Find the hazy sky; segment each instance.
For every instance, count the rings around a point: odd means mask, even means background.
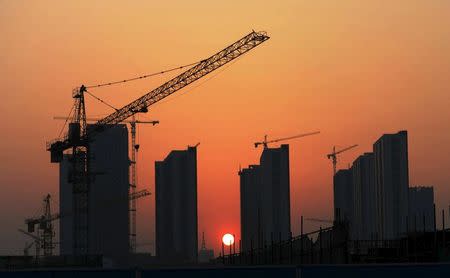
[[[342,147],[357,143],[359,147],[340,156],[339,168],[347,167],[359,154],[372,150],[372,144],[381,134],[406,129],[409,134],[410,184],[415,185],[434,185],[438,208],[448,207],[450,200],[450,110],[450,1],[401,0],[393,1],[239,1],[234,2],[194,1],[0,1],[0,76],[1,92],[0,111],[1,123],[0,166],[0,254],[21,252],[25,238],[16,231],[23,223],[23,219],[39,212],[43,196],[49,192],[55,196],[54,209],[58,204],[58,165],[50,163],[44,144],[58,135],[64,122],[52,120],[52,116],[66,116],[72,105],[71,91],[76,86],[117,80],[166,69],[206,58],[255,29],[267,31],[271,39],[230,65],[151,108],[145,119],[160,119],[159,127],[143,126],[139,129],[140,154],[138,160],[139,186],[154,191],[154,161],[163,159],[172,149],[181,149],[199,142],[198,166],[199,232],[205,231],[208,246],[218,248],[223,232],[239,233],[239,166],[258,163],[261,150],[252,146],[266,134],[272,139],[320,129],[320,135],[290,141],[292,222],[294,235],[299,232],[299,217],[332,218],[332,167],[325,155],[335,145]],[[175,75],[171,74],[125,85],[92,90],[94,94],[120,107],[139,97]],[[154,196],[138,201],[138,243],[154,240]],[[87,116],[102,116],[113,111],[87,96]],[[318,228],[317,224],[308,223],[308,229]]]

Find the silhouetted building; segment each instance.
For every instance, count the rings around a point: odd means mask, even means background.
[[[90,145],[91,165],[91,172],[95,175],[91,182],[89,210],[90,215],[89,230],[89,248],[93,254],[101,254],[107,257],[111,257],[126,256],[129,252],[129,207],[128,194],[130,181],[129,176],[129,167],[130,165],[128,143],[128,132],[126,124],[120,124],[107,129],[95,136]],[[88,124],[88,129],[92,127]]]
[[[413,232],[416,231],[433,231],[434,229],[435,216],[434,215],[434,192],[433,187],[427,187],[422,186],[418,187],[409,187],[409,231]]]
[[[261,215],[262,237],[266,242],[282,240],[286,240],[290,238],[291,234],[290,211],[290,187],[289,144],[283,144],[278,148],[264,148],[260,159],[261,181]]]
[[[241,208],[241,242],[243,251],[247,251],[252,248],[259,248],[273,241],[285,240],[289,239],[291,235],[290,218],[290,188],[289,165],[289,145],[285,144],[278,148],[264,148],[260,158],[260,165],[252,165],[245,169],[239,171],[240,178]]]
[[[375,182],[374,153],[366,153],[360,156],[354,161],[352,166],[353,186],[353,211],[352,232],[352,239],[357,240],[368,240],[376,238],[376,205]]]
[[[188,147],[188,149],[183,151],[179,150],[172,151],[164,160],[155,162],[156,206],[156,256],[164,263],[191,263],[197,261],[198,244],[197,223],[197,160],[196,156],[197,152],[196,147]]]
[[[262,247],[261,212],[261,173],[259,165],[250,165],[249,168],[246,168],[239,171],[240,179],[240,202],[241,224],[241,243],[243,251],[248,251],[254,248]]]
[[[129,252],[129,212],[128,201],[129,179],[128,134],[126,125],[121,124],[105,129],[102,133],[97,133],[90,145],[90,168],[93,175],[90,185],[89,199],[88,254],[102,255],[113,260],[127,256]],[[73,230],[73,196],[72,185],[69,178],[72,171],[72,165],[69,161],[72,155],[64,155],[63,160],[60,164],[60,211],[61,215],[60,228],[61,254],[69,255],[73,254],[74,235]],[[88,129],[93,127],[88,124]]]
[[[375,164],[375,181],[377,201],[377,234],[381,240],[397,239],[405,235],[407,226],[408,206],[408,188],[409,184],[408,167],[408,154],[407,131],[401,131],[395,134],[385,134],[378,139],[374,144]]]
[[[353,180],[352,169],[344,169],[337,171],[334,177],[334,199],[335,221],[346,221],[351,223],[353,218]]]

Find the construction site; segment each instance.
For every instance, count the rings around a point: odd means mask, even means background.
[[[2,100],[0,114],[5,120],[1,170],[3,225],[0,246],[0,277],[294,277],[450,277],[450,198],[448,185],[448,94],[447,51],[446,29],[445,4],[394,4],[342,3],[338,5],[306,3],[264,3],[254,2],[220,6],[209,3],[143,3],[131,5],[93,2],[89,4],[5,4],[0,31],[8,31],[0,63],[0,80],[11,95]],[[249,31],[237,36],[230,31],[244,26],[267,26],[266,31]]]
[[[139,113],[147,113],[150,106],[160,101],[251,50],[270,38],[264,32],[252,32],[208,58],[198,62],[151,74],[120,81],[88,86],[82,85],[73,91],[72,96],[74,103],[68,117],[55,117],[54,120],[63,120],[67,130],[64,136],[47,143],[51,163],[59,163],[59,208],[52,210],[50,193],[44,198],[42,216],[25,219],[25,227],[17,230],[29,238],[24,249],[23,267],[33,267],[101,266],[105,264],[117,267],[162,263],[152,255],[136,254],[136,201],[152,194],[148,189],[137,190],[136,154],[140,146],[136,141],[136,127],[145,124],[155,125],[160,123],[156,120],[150,121],[135,120],[135,115]],[[125,83],[184,69],[188,69],[150,92],[119,109],[115,108],[92,93],[92,89]],[[99,119],[86,117],[85,95],[90,96],[114,110],[110,115]],[[195,263],[197,259],[197,211],[192,214],[193,223],[187,225],[195,227],[192,235],[195,239],[190,247],[192,253],[187,261],[182,256],[180,263]],[[173,191],[171,196],[164,196],[169,193],[159,193],[166,199],[162,206],[166,207],[175,201]],[[55,242],[54,221],[59,221],[59,242]],[[196,196],[196,162],[194,162],[192,185]],[[171,260],[175,255],[165,248],[159,253],[167,253],[167,259]],[[167,179],[180,174],[179,172],[167,173]],[[161,183],[161,190],[169,186],[168,180]],[[11,262],[6,262],[3,267],[14,266],[14,257]],[[161,235],[171,231],[162,229]],[[34,257],[29,253],[34,246]],[[156,186],[157,193],[159,181],[157,177]],[[198,145],[189,148],[195,150]],[[127,143],[130,136],[131,144]]]
[[[145,189],[138,190],[136,160],[140,146],[136,141],[137,126],[160,124],[158,120],[147,121],[137,120],[135,115],[148,112],[151,106],[251,50],[270,38],[266,32],[252,32],[208,58],[196,63],[129,79],[75,88],[72,94],[74,103],[68,117],[54,117],[65,122],[66,135],[47,143],[51,163],[59,163],[59,208],[51,208],[51,195],[47,194],[42,201],[42,216],[24,219],[24,227],[17,230],[28,238],[22,257],[2,257],[2,268],[10,269],[80,267],[142,267],[203,265],[216,266],[281,265],[434,262],[448,261],[450,252],[450,231],[445,225],[445,214],[442,210],[442,229],[438,230],[432,188],[408,193],[407,131],[402,131],[397,134],[384,134],[374,145],[374,153],[366,153],[354,162],[351,168],[337,171],[338,156],[357,147],[356,144],[340,149],[333,148],[326,156],[332,163],[334,182],[334,219],[329,220],[310,218],[304,220],[322,223],[320,230],[304,233],[302,215],[300,235],[293,235],[291,225],[289,145],[284,143],[278,148],[269,145],[319,134],[318,131],[270,140],[265,136],[263,141],[254,143],[255,148],[262,147],[260,164],[239,170],[240,186],[241,238],[229,244],[223,243],[219,256],[214,257],[214,251],[207,249],[203,233],[201,248],[198,250],[197,197],[197,148],[200,143],[183,150],[172,151],[164,160],[155,162],[155,192]],[[118,109],[91,93],[95,88],[112,86],[184,69],[188,69],[145,95]],[[136,253],[137,201],[156,193],[156,255]],[[85,100],[87,94],[115,111],[103,118],[87,118]],[[373,165],[379,163],[392,165],[381,170]],[[59,221],[59,232],[54,229],[55,221]],[[392,195],[381,196],[375,192]],[[57,233],[59,242],[54,241]]]

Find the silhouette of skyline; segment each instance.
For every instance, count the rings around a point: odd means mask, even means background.
[[[107,257],[118,258],[129,252],[129,243],[128,190],[130,178],[129,173],[130,160],[128,155],[129,151],[128,132],[126,125],[122,124],[113,127],[96,137],[95,141],[91,142],[90,155],[92,156],[91,167],[94,177],[91,185],[88,214],[89,220],[88,238],[90,254],[103,254]],[[74,177],[70,155],[65,155],[65,159],[60,165],[60,201],[59,214],[61,215],[59,228],[60,240],[60,255],[76,255],[75,249],[80,242],[76,242],[77,236],[85,230],[75,230],[76,220],[74,210],[73,181]],[[87,128],[94,128],[91,124]]]
[[[360,155],[373,150],[373,144],[381,134],[408,129],[409,182],[402,182],[402,200],[421,200],[415,208],[402,205],[401,222],[392,232],[378,227],[389,238],[418,223],[405,215],[430,213],[430,191],[404,188],[419,185],[432,186],[437,213],[448,208],[450,174],[445,167],[450,163],[448,142],[450,138],[448,103],[448,78],[450,37],[448,33],[450,3],[399,0],[394,3],[361,2],[352,0],[342,4],[294,2],[260,4],[256,1],[245,2],[239,7],[220,7],[205,0],[194,4],[179,3],[175,9],[170,3],[108,4],[108,9],[97,3],[5,3],[0,12],[0,32],[3,37],[0,81],[4,88],[3,100],[0,104],[0,115],[4,119],[2,144],[0,216],[6,228],[0,234],[0,255],[23,254],[23,245],[32,239],[16,231],[24,225],[24,219],[41,215],[42,198],[51,194],[54,208],[61,207],[59,167],[49,163],[43,144],[61,134],[62,122],[52,121],[54,116],[67,114],[73,105],[72,89],[83,84],[91,85],[155,73],[200,61],[253,30],[266,30],[273,39],[211,74],[207,78],[152,106],[148,113],[138,116],[142,121],[158,117],[164,124],[153,129],[139,127],[137,139],[140,146],[137,169],[140,186],[153,194],[139,203],[137,243],[155,242],[155,171],[152,165],[171,150],[180,149],[192,142],[202,142],[202,154],[197,160],[198,230],[205,232],[205,239],[217,255],[221,250],[221,236],[228,231],[241,239],[239,179],[236,175],[237,166],[257,164],[261,153],[251,145],[265,134],[272,138],[289,136],[300,130],[322,130],[321,138],[290,143],[289,163],[290,167],[290,231],[300,235],[300,216],[328,220],[335,219],[332,168],[325,156],[333,146],[341,147],[358,143],[358,149],[341,156],[337,166],[341,173]],[[90,88],[86,98],[87,116],[104,117],[178,75],[179,71],[174,70],[135,82],[127,82],[114,87]],[[360,192],[360,207],[369,193],[364,192],[364,181],[352,183],[352,191]],[[305,221],[304,228],[309,231],[318,230],[323,223]],[[154,244],[137,246],[141,252],[156,254]],[[367,238],[373,227],[355,232]],[[362,213],[357,220],[365,226]],[[375,188],[383,188],[384,183],[378,183]],[[81,21],[79,14],[87,15]],[[427,231],[432,223],[426,222]]]

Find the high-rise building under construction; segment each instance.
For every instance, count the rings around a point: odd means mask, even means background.
[[[88,254],[102,255],[114,259],[127,256],[129,251],[129,215],[128,200],[129,178],[128,133],[126,125],[121,124],[107,129],[103,132],[98,134],[91,143],[89,147],[91,177],[90,186],[88,216],[89,220],[88,241]],[[61,216],[60,227],[61,247],[60,251],[64,256],[73,254],[74,241],[73,222],[73,193],[71,181],[72,171],[71,155],[65,155],[60,165],[60,212]],[[88,129],[92,127],[88,124]]]
[[[262,207],[263,223],[264,239],[268,242],[273,239],[276,240],[285,240],[289,239],[291,230],[290,215],[290,189],[289,144],[283,144],[278,148],[265,148],[260,158],[261,176],[261,187],[262,191],[261,200],[264,205]]]
[[[247,168],[242,169],[239,171],[240,181],[240,198],[241,232],[241,247],[243,251],[247,251],[263,247],[261,226],[262,222],[261,207],[261,180],[260,165],[251,165]]]
[[[197,208],[197,147],[188,147],[187,150],[174,150],[162,161],[155,162],[155,187],[156,209],[156,254],[161,263],[191,263],[197,261],[198,247]]]
[[[376,205],[375,182],[374,153],[365,153],[358,157],[353,163],[352,168],[353,190],[352,194],[353,198],[353,217],[351,225],[351,238],[355,240],[372,240],[376,239]]]
[[[273,148],[265,147],[260,158],[260,165],[253,165],[248,168],[240,171],[241,211],[241,233],[243,250],[249,250],[252,244],[255,248],[269,242],[289,239],[291,235],[290,210],[290,187],[289,164],[289,145],[284,144],[277,148]]]
[[[395,134],[384,134],[374,143],[373,147],[375,158],[375,183],[377,203],[376,205],[377,213],[377,234],[379,239],[386,240],[397,239],[405,235],[407,229],[408,209],[409,178],[408,163],[408,152],[407,131],[401,131]]]
[[[334,220],[339,222],[343,221],[351,223],[353,219],[353,173],[352,169],[342,169],[337,171],[333,178],[334,214]]]

